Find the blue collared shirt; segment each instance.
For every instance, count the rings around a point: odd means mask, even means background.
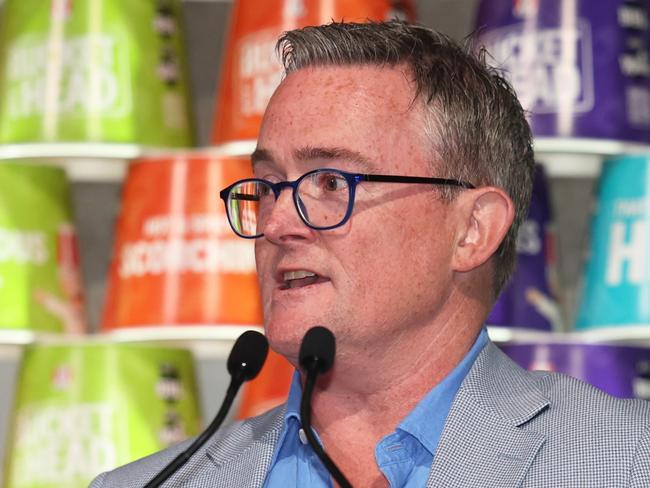
[[[462,382],[472,366],[476,358],[488,341],[487,331],[484,327],[471,349],[459,364],[437,385],[424,397],[392,433],[382,438],[375,448],[375,456],[377,465],[388,481],[391,488],[401,487],[410,488],[425,486],[443,428],[454,398]],[[332,488],[331,476],[308,444],[300,423],[300,402],[302,391],[299,372],[295,372],[288,398],[285,419],[285,425],[274,454],[264,486],[266,488],[296,488],[300,487],[321,488]]]

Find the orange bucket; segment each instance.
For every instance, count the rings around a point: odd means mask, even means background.
[[[276,42],[282,32],[309,25],[316,25],[338,20],[363,22],[369,19],[382,20],[398,17],[414,21],[415,13],[411,0],[269,0],[262,2],[255,0],[238,0],[233,4],[226,50],[227,56],[223,64],[216,103],[212,139],[215,144],[256,140],[262,116],[268,101],[281,79],[282,67],[275,53]]]
[[[226,325],[262,325],[261,305],[256,275],[253,242],[236,236],[229,227],[223,203],[219,196],[220,190],[234,181],[252,176],[250,161],[245,158],[228,158],[196,152],[176,155],[141,158],[130,165],[123,191],[121,212],[116,227],[116,237],[108,280],[108,288],[101,328],[105,330],[142,326],[215,324]]]

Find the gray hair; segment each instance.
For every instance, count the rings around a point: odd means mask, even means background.
[[[399,21],[359,23],[334,23],[289,31],[278,40],[277,49],[287,74],[309,66],[339,66],[362,65],[394,66],[406,65],[411,72],[415,86],[414,101],[420,99],[429,113],[427,126],[422,129],[431,142],[431,151],[444,174],[437,175],[471,182],[476,186],[496,186],[502,188],[513,200],[515,207],[515,221],[495,254],[494,273],[495,298],[513,272],[516,261],[516,237],[519,226],[526,216],[531,196],[534,165],[531,131],[522,108],[512,88],[501,73],[486,64],[484,48],[473,54],[467,46],[461,46],[446,36],[428,28]],[[459,190],[443,189],[443,197],[452,200]]]

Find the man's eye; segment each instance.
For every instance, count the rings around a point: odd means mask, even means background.
[[[344,178],[338,175],[332,174],[323,174],[320,178],[320,187],[327,191],[337,191],[346,188],[347,184]]]

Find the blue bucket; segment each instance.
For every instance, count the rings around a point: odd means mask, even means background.
[[[625,326],[650,326],[650,262],[648,249],[650,232],[650,155],[635,155],[614,158],[605,162],[598,186],[598,202],[592,219],[590,251],[584,271],[582,296],[576,320],[576,329],[588,329]]]

